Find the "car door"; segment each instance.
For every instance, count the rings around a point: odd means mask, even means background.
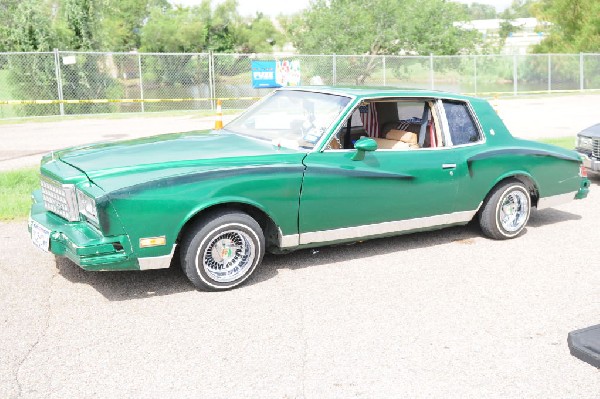
[[[305,172],[300,200],[299,224],[300,244],[306,244],[391,234],[398,231],[414,230],[452,223],[457,187],[454,175],[457,161],[452,148],[441,147],[409,150],[378,150],[365,153],[364,160],[352,160],[356,150],[327,150],[308,154],[304,160]]]

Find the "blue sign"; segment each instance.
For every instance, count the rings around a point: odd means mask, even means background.
[[[251,66],[252,72],[252,84],[253,88],[277,88],[282,86],[276,82],[276,60],[262,61],[252,60]]]

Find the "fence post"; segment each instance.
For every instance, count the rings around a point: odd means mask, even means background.
[[[214,64],[213,53],[211,49],[208,54],[209,76],[209,95],[211,98],[210,102],[211,106],[211,110],[215,111],[215,103],[214,99],[216,96],[216,94],[214,78],[215,73],[214,68]]]
[[[60,59],[59,52],[57,48],[54,49],[55,69],[56,80],[57,82],[58,100],[62,102],[59,103],[60,115],[63,116],[65,115],[64,110],[63,97],[62,78],[60,64]]]
[[[144,95],[143,84],[142,71],[141,54],[138,53],[138,63],[139,83],[140,89],[141,109],[142,113],[146,112],[145,111]]]
[[[517,54],[513,54],[513,95],[516,96],[518,92],[518,79]]]
[[[552,70],[551,72],[552,65],[551,58],[551,54],[548,54],[548,92],[551,93],[552,89]]]
[[[382,61],[383,71],[383,85],[386,86],[387,86],[386,79],[386,58],[384,54],[383,57]]]
[[[584,57],[583,53],[580,53],[580,91],[584,91]]]
[[[335,52],[332,56],[332,85],[336,85],[337,83],[337,60]]]
[[[477,55],[474,55],[474,94],[477,95]]]
[[[430,86],[431,90],[434,90],[434,77],[433,60],[433,55],[434,54],[430,53]]]

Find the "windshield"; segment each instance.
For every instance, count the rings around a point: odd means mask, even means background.
[[[329,128],[350,101],[349,97],[320,93],[301,91],[278,91],[227,125],[226,129],[232,132],[271,141],[275,145],[296,148],[313,148],[323,134],[327,132]]]

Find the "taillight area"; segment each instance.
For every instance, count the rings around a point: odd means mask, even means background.
[[[587,171],[586,167],[582,164],[580,164],[580,168],[579,175],[581,177],[587,177]]]

